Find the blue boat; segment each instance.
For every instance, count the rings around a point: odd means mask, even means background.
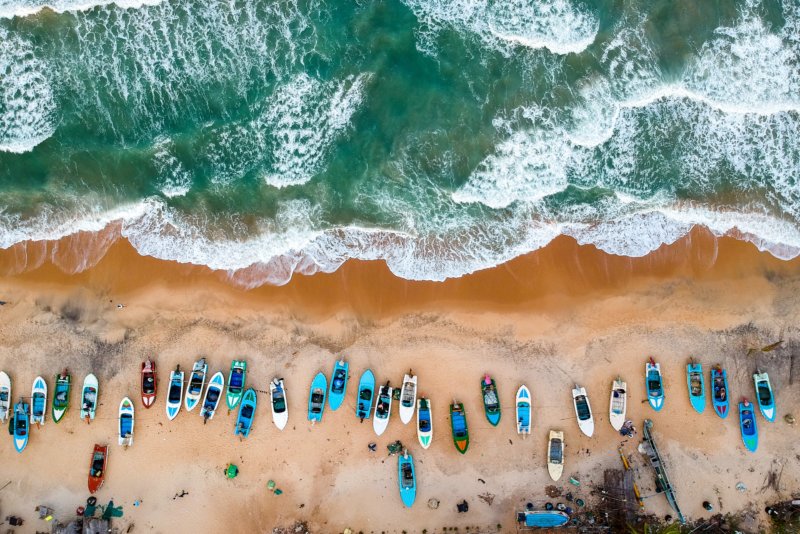
[[[398,475],[400,495],[404,505],[409,508],[414,504],[416,496],[416,479],[412,456],[405,449],[403,455],[399,456],[398,461]]]
[[[518,512],[517,516],[517,522],[527,527],[553,528],[563,526],[569,522],[569,516],[564,512],[553,510],[539,510],[535,511]]]
[[[659,411],[663,408],[664,400],[664,392],[660,364],[656,363],[652,357],[646,364],[646,384],[649,403],[655,411]]]
[[[316,375],[311,384],[308,407],[308,420],[314,422],[321,421],[323,416],[325,404],[325,399],[327,387],[327,377],[321,372]]]
[[[774,397],[768,374],[759,371],[753,375],[757,401],[761,412],[765,419],[769,422],[774,422],[776,413]]]
[[[715,412],[722,418],[727,418],[729,410],[729,396],[727,376],[727,371],[718,366],[711,369],[712,398],[712,402]]]
[[[753,405],[744,397],[742,401],[738,404],[739,410],[740,427],[743,441],[746,448],[752,452],[755,452],[758,446],[758,432]]]
[[[699,413],[703,413],[706,405],[704,379],[702,371],[702,365],[694,362],[687,365],[687,381],[690,400],[692,407]]]
[[[252,388],[248,388],[244,393],[240,402],[236,425],[234,434],[245,438],[248,437],[252,426],[257,405],[257,396],[255,390]]]
[[[495,380],[491,378],[489,374],[485,374],[481,382],[481,388],[485,413],[487,419],[492,426],[497,426],[501,417],[501,409]]]
[[[30,408],[28,403],[20,401],[15,405],[13,415],[10,420],[9,431],[13,434],[15,448],[17,452],[21,453],[25,448],[28,443],[29,433],[29,412]]]
[[[362,421],[370,418],[371,409],[375,386],[375,377],[371,370],[368,369],[363,372],[359,381],[357,398],[356,415]]]
[[[329,403],[331,410],[336,410],[342,405],[345,396],[348,378],[349,364],[343,360],[340,360],[335,363],[333,370],[329,393]]]

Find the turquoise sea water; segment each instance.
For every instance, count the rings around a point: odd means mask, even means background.
[[[682,237],[695,224],[748,240],[784,259],[800,254],[800,1],[579,0],[249,0],[204,1],[0,0],[0,248],[22,241],[58,238],[80,230],[98,231],[114,220],[141,254],[233,271],[251,266],[245,285],[286,282],[294,272],[332,271],[349,258],[384,259],[395,274],[410,279],[440,280],[487,268],[543,246],[561,233],[615,254],[639,256]]]

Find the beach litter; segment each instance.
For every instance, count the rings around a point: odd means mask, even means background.
[[[560,497],[562,494],[562,490],[559,488],[553,485],[549,485],[545,487],[545,492],[547,496],[553,498]]]
[[[495,495],[487,492],[482,494],[478,495],[478,498],[482,500],[491,506],[495,497]]]
[[[427,504],[430,509],[438,509],[440,502],[438,499],[432,498],[428,500]]]
[[[464,513],[468,512],[469,508],[469,503],[465,500],[461,501],[463,502],[457,504],[457,509],[458,513]]]
[[[791,425],[794,425],[796,421],[794,416],[791,414],[786,414],[784,417],[785,422]]]
[[[736,485],[736,489],[740,492],[745,492],[747,488],[743,482],[738,482]]]
[[[404,447],[402,443],[398,440],[388,445],[387,446],[388,451],[390,456],[393,455],[398,454],[404,450]]]
[[[575,477],[570,477],[569,482],[575,486],[578,487],[580,486],[580,481],[574,478]]]

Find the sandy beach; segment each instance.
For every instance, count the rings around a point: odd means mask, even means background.
[[[396,277],[381,263],[350,262],[335,273],[296,277],[284,287],[240,288],[248,273],[223,273],[138,256],[127,242],[85,233],[53,243],[26,243],[0,252],[0,368],[12,376],[14,399],[28,394],[35,375],[44,375],[52,392],[55,374],[67,366],[73,376],[72,406],[62,422],[32,429],[28,449],[17,455],[9,435],[0,444],[0,513],[25,517],[26,525],[15,532],[47,531],[32,511],[37,504],[52,506],[58,519],[68,519],[87,496],[87,471],[93,443],[108,443],[111,449],[106,481],[97,498],[123,505],[125,516],[114,523],[123,532],[133,523],[133,532],[266,532],[304,520],[312,532],[442,532],[451,527],[478,532],[514,532],[516,512],[529,502],[563,501],[547,497],[546,441],[549,429],[563,429],[567,446],[564,476],[555,485],[596,506],[605,468],[620,469],[619,446],[631,457],[647,513],[663,518],[670,510],[663,496],[655,494],[653,473],[637,449],[642,433],[626,441],[608,423],[609,388],[618,374],[629,383],[628,416],[641,429],[643,419],[651,418],[684,514],[691,520],[748,510],[753,519],[740,527],[753,532],[767,523],[764,504],[787,498],[800,486],[799,426],[783,422],[800,401],[800,362],[790,365],[798,340],[800,261],[782,262],[746,243],[696,230],[686,238],[640,259],[612,256],[562,237],[541,250],[499,267],[442,283],[405,281]],[[207,357],[210,372],[227,371],[234,357],[249,361],[248,383],[264,392],[275,375],[286,380],[290,419],[282,433],[271,422],[267,395],[261,394],[252,436],[242,442],[233,435],[235,415],[223,408],[205,427],[197,409],[168,422],[164,410],[167,375],[178,363],[186,370],[200,356]],[[696,415],[687,396],[685,365],[692,356],[708,369],[717,362],[728,369],[732,400],[753,396],[752,374],[758,368],[769,372],[777,398],[777,421],[768,424],[759,414],[760,446],[755,454],[744,450],[735,413],[723,421],[709,408]],[[419,376],[419,393],[432,397],[434,440],[428,451],[418,446],[413,425],[403,425],[395,413],[384,436],[376,437],[369,421],[360,425],[354,414],[356,382],[365,368],[373,369],[377,382],[398,385],[409,368]],[[306,419],[309,384],[317,371],[329,373],[340,356],[350,361],[351,379],[344,405],[313,428]],[[415,457],[419,490],[414,508],[404,509],[397,490],[397,458],[387,456],[386,445],[400,439]],[[666,390],[666,407],[656,414],[645,402],[644,365],[649,355],[661,362]],[[100,377],[100,407],[91,426],[77,419],[78,388],[88,371]],[[447,407],[454,397],[465,404],[472,443],[466,455],[458,454],[452,444]],[[576,382],[586,387],[595,413],[596,431],[591,439],[579,433],[569,391]],[[139,363],[149,355],[158,363],[160,386],[156,406],[146,411],[139,400]],[[125,394],[136,401],[135,444],[126,451],[116,444],[117,406]],[[503,412],[499,427],[492,427],[483,415],[479,382],[486,371],[497,380]],[[514,394],[521,383],[532,389],[533,433],[526,441],[515,433]],[[91,245],[104,249],[89,269],[82,270],[80,251]],[[762,488],[770,471],[781,472],[779,490]],[[241,475],[229,481],[222,472],[229,461],[239,465]],[[466,499],[471,507],[466,514],[456,513],[456,503]],[[278,497],[266,489],[271,478],[284,493]],[[783,344],[770,352],[750,351],[782,340]],[[441,501],[438,510],[427,507],[429,498]],[[702,509],[704,499],[714,504],[713,513]]]

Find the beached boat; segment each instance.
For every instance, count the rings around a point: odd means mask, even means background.
[[[88,485],[89,492],[92,494],[98,491],[103,484],[104,480],[108,456],[108,445],[103,445],[95,444],[91,457],[89,470]]]
[[[524,437],[531,434],[531,398],[529,389],[523,384],[518,390],[516,396],[516,410],[517,432]]]
[[[465,454],[469,446],[469,435],[467,421],[463,403],[459,403],[454,400],[450,407],[451,428],[453,441],[456,448],[461,454]]]
[[[492,426],[497,426],[501,418],[501,407],[495,381],[487,374],[485,374],[481,382],[481,387],[484,409],[486,417]]]
[[[194,363],[184,398],[184,403],[187,411],[192,411],[199,402],[202,395],[208,368],[204,357]]]
[[[89,422],[94,420],[99,397],[99,390],[97,377],[91,373],[85,377],[81,393],[81,405],[80,418]]]
[[[370,369],[366,369],[362,374],[359,381],[357,397],[356,416],[362,421],[370,418],[375,386],[375,380],[374,375]]]
[[[769,422],[774,422],[775,418],[775,401],[770,381],[767,373],[762,373],[759,371],[753,375],[757,401],[761,412],[764,418]]]
[[[410,508],[414,504],[416,496],[416,480],[413,459],[411,455],[404,449],[403,454],[398,457],[398,478],[400,494],[402,501],[405,506]]]
[[[57,424],[62,419],[69,406],[71,383],[71,376],[66,368],[64,371],[56,376],[56,380],[52,402],[51,413],[53,421]]]
[[[404,375],[403,383],[401,389],[401,394],[399,406],[399,416],[403,424],[407,424],[412,420],[416,406],[417,386],[417,376],[411,374],[411,370],[409,373]]]
[[[308,420],[314,422],[321,422],[324,413],[326,392],[327,388],[327,377],[321,372],[316,375],[311,384],[308,407]]]
[[[141,363],[141,395],[142,403],[145,408],[151,407],[155,402],[157,391],[157,381],[156,364],[149,357],[148,360]]]
[[[118,440],[120,446],[128,447],[133,445],[134,433],[134,406],[131,400],[127,397],[122,399],[119,408],[119,425]]]
[[[417,400],[417,434],[419,442],[424,449],[428,449],[432,440],[432,422],[431,401],[427,398],[421,398]]]
[[[562,475],[563,471],[564,457],[564,436],[562,431],[551,430],[549,433],[548,448],[548,473],[553,481],[558,481]]]
[[[248,388],[243,394],[240,404],[235,429],[235,435],[241,436],[245,438],[248,437],[251,430],[257,405],[257,394],[253,388]],[[284,414],[286,412],[284,404]],[[274,410],[273,412],[273,420],[274,418]],[[282,429],[284,427],[278,426]],[[281,388],[282,386],[282,379],[281,382]]]
[[[727,418],[729,411],[729,396],[727,376],[727,371],[719,366],[714,366],[711,371],[712,397],[712,404],[716,413],[722,418]]]
[[[222,372],[216,372],[211,378],[206,389],[202,404],[200,414],[204,419],[204,424],[214,417],[224,390],[224,376]]]
[[[660,411],[664,403],[664,394],[663,383],[660,364],[655,362],[652,356],[646,364],[646,381],[648,400],[652,408],[656,411]]]
[[[179,412],[182,404],[184,372],[180,370],[180,365],[177,365],[175,370],[171,371],[166,406],[166,412],[169,420],[173,420]]]
[[[228,384],[226,390],[226,404],[229,411],[234,409],[240,402],[245,388],[246,380],[247,364],[245,360],[233,360],[229,374]]]
[[[373,428],[378,436],[382,435],[386,429],[390,418],[393,389],[387,381],[386,385],[380,386],[378,393],[374,412],[373,423]]]
[[[8,374],[0,370],[0,422],[5,422],[9,418],[11,411],[11,380]]]
[[[270,384],[270,391],[272,418],[275,425],[279,430],[283,430],[288,422],[288,407],[284,380],[281,378],[274,378]]]
[[[687,365],[687,382],[690,401],[694,409],[699,413],[703,413],[706,405],[704,378],[702,371],[702,365],[696,362],[692,362]]]
[[[20,453],[24,450],[27,445],[29,437],[29,404],[21,401],[15,405],[10,421],[10,429],[13,434],[15,450]]]
[[[342,359],[336,362],[333,369],[332,378],[330,383],[329,398],[328,402],[331,410],[335,411],[342,405],[346,392],[349,370],[349,364]]]
[[[587,436],[590,437],[593,435],[594,427],[593,417],[589,400],[585,388],[576,385],[572,392],[575,412],[580,430]]]
[[[755,452],[758,446],[758,430],[753,405],[745,398],[738,404],[740,420],[740,428],[743,441],[746,448],[751,452]]]
[[[627,384],[618,376],[612,383],[609,413],[609,420],[613,428],[618,431],[622,428],[626,418],[627,398]]]
[[[517,515],[518,522],[526,527],[551,528],[559,527],[565,525],[569,522],[569,515],[564,512],[556,510],[532,510],[528,511],[520,512]]]
[[[31,424],[41,425],[45,423],[47,399],[47,385],[44,379],[40,376],[35,378],[32,388],[32,395],[30,420]]]

